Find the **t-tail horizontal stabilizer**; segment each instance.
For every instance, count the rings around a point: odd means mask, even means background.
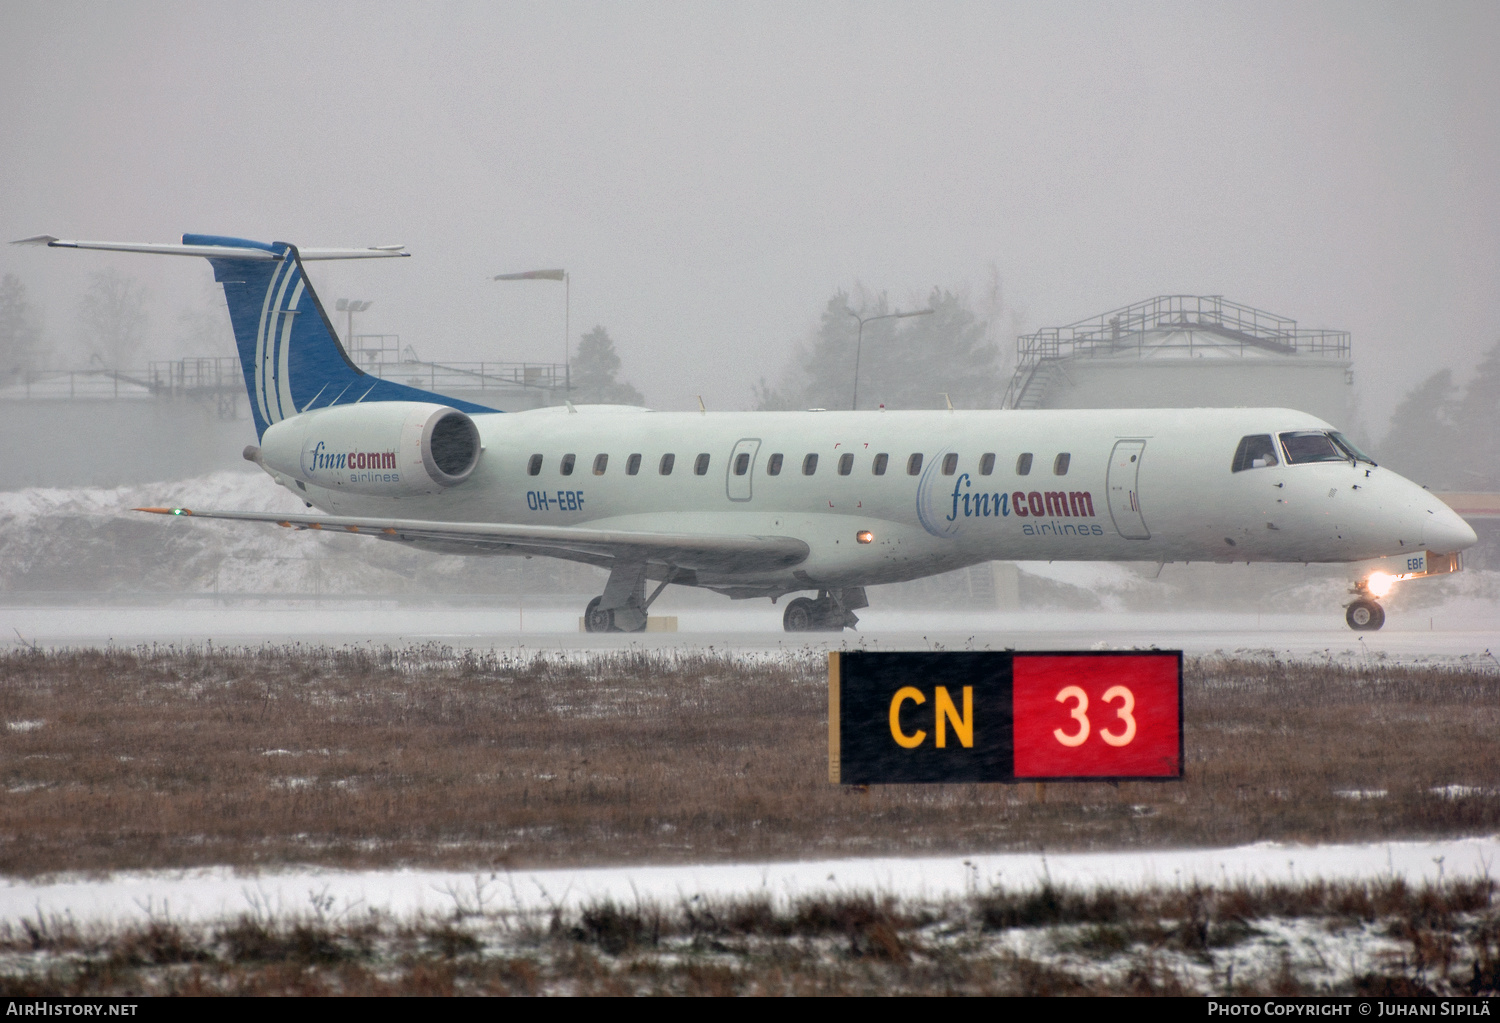
[[[225,292],[258,437],[272,424],[309,409],[359,403],[398,401],[431,402],[446,405],[467,413],[490,413],[498,410],[375,377],[358,368],[347,355],[325,311],[305,275],[302,263],[307,260],[406,257],[404,246],[392,245],[355,249],[300,249],[286,242],[267,243],[225,236],[185,234],[180,244],[62,240],[46,234],[22,240],[17,244],[44,244],[48,247],[207,257]]]

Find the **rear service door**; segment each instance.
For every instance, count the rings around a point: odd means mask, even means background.
[[[1149,539],[1150,534],[1142,514],[1138,488],[1139,470],[1146,442],[1142,440],[1122,440],[1115,443],[1107,474],[1107,497],[1111,517],[1119,534],[1126,539]]]
[[[743,502],[749,501],[752,496],[752,484],[756,457],[760,443],[760,439],[741,439],[735,445],[728,461],[726,489],[728,498],[732,501]]]

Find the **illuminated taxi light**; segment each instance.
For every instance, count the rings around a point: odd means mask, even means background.
[[[873,542],[874,536],[873,532],[866,530],[861,530],[856,535],[857,542],[860,544],[869,544]]]
[[[1374,572],[1365,581],[1366,587],[1371,594],[1378,597],[1382,597],[1389,593],[1398,578],[1383,572]]]

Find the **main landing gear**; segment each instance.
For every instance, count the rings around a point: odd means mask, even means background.
[[[676,570],[668,570],[666,576],[648,597],[645,592],[647,577],[647,565],[642,563],[617,565],[613,568],[602,595],[590,600],[583,615],[585,632],[645,632],[647,624],[647,612],[649,607],[666,587],[678,574]]]
[[[840,632],[845,628],[854,628],[859,618],[852,611],[869,606],[862,586],[841,589],[820,590],[816,599],[800,597],[789,602],[783,614],[783,625],[786,632],[808,632],[823,631]]]

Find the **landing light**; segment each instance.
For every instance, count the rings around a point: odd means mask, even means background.
[[[861,530],[856,535],[856,539],[859,544],[869,544],[873,542],[874,536],[873,532],[866,530]]]
[[[1381,572],[1374,572],[1365,581],[1366,588],[1373,596],[1382,597],[1388,594],[1396,582],[1397,577]]]

